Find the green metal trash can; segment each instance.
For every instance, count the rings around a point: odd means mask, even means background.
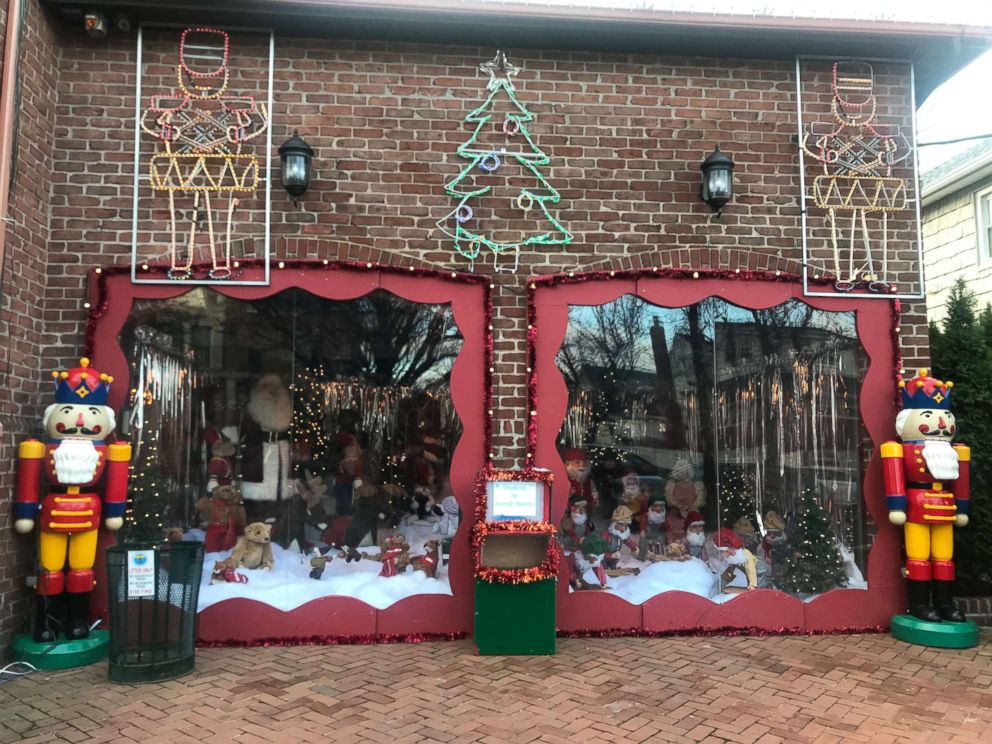
[[[146,543],[117,545],[107,549],[110,635],[109,654],[109,680],[127,683],[161,681],[185,675],[194,669],[198,598],[204,557],[203,542],[184,542]]]

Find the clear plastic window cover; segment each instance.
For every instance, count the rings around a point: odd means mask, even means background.
[[[558,443],[566,461],[580,449],[589,462],[588,487],[573,482],[570,489],[596,493],[589,517],[599,530],[612,530],[617,507],[628,506],[636,548],[619,547],[616,576],[608,576],[608,590],[636,603],[675,588],[723,602],[750,588],[774,588],[808,599],[835,588],[866,588],[866,559],[874,533],[863,504],[861,485],[872,444],[859,417],[859,393],[868,360],[856,334],[854,312],[823,312],[796,300],[763,310],[744,309],[714,297],[677,309],[654,306],[630,294],[600,306],[570,306],[567,332],[556,361],[568,387],[568,408]],[[664,502],[665,522],[658,528],[647,521],[651,501]],[[688,521],[703,522],[703,538],[689,536]],[[720,550],[717,544],[730,542],[734,551]]]
[[[160,540],[169,535],[207,542],[199,604],[200,610],[228,598],[248,597],[287,611],[314,599],[333,595],[354,597],[380,609],[413,594],[450,594],[446,552],[462,515],[452,507],[448,468],[462,428],[450,396],[450,374],[463,342],[449,305],[410,302],[382,290],[348,301],[327,300],[295,289],[260,300],[242,301],[200,287],[174,299],[137,301],[119,341],[131,360],[132,399],[121,417],[123,433],[135,445],[125,538]],[[394,534],[400,536],[396,557],[384,559],[381,544]],[[246,524],[267,524],[269,543],[257,538]]]

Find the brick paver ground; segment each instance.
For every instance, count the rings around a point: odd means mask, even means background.
[[[965,651],[939,651],[902,644],[885,635],[751,638],[746,637],[561,639],[557,657],[475,657],[469,641],[400,645],[227,649],[199,649],[196,674],[168,683],[127,687],[106,682],[106,664],[61,673],[40,673],[0,685],[0,742],[252,742],[377,742],[399,744],[410,742],[889,742],[992,742],[992,634],[984,630],[981,646]]]

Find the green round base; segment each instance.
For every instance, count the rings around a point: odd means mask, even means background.
[[[86,639],[75,641],[67,641],[61,635],[55,643],[37,643],[29,633],[16,636],[11,648],[11,659],[29,663],[39,670],[52,670],[65,669],[88,665],[107,658],[110,634],[105,630],[93,630]]]
[[[940,648],[963,649],[976,646],[979,641],[979,628],[972,619],[962,623],[950,622],[926,622],[907,614],[893,616],[891,623],[891,633],[896,639],[913,644]]]

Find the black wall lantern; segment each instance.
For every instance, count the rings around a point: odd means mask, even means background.
[[[308,189],[311,177],[311,161],[314,151],[299,135],[295,130],[293,136],[282,145],[278,150],[281,162],[281,182],[283,187],[290,195],[294,204],[298,204],[299,199]]]
[[[722,208],[733,198],[733,174],[734,164],[733,160],[716,146],[715,150],[707,156],[700,167],[702,174],[701,197],[719,217]]]

